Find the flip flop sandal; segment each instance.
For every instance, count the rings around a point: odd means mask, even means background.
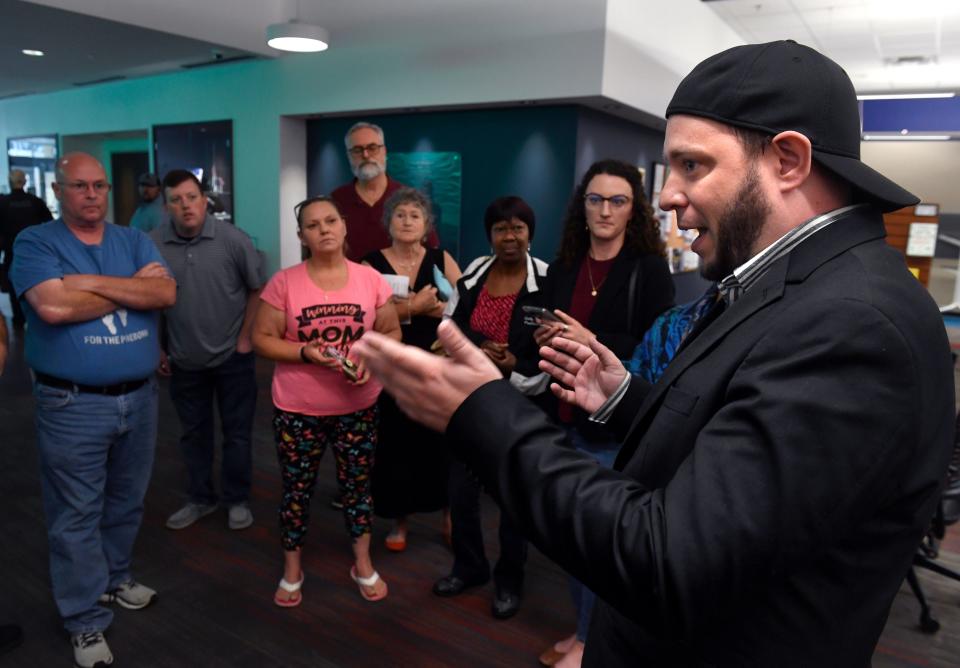
[[[361,577],[357,575],[356,566],[351,566],[350,575],[351,579],[358,584],[360,592],[364,599],[372,602],[381,600],[387,596],[388,591],[385,582],[383,594],[378,595],[370,595],[365,591],[364,587],[374,587],[381,578],[376,571],[370,577]]]
[[[388,535],[385,540],[385,545],[389,551],[396,552],[403,552],[407,546],[407,542],[405,537]]]
[[[291,594],[296,594],[288,599],[281,599],[275,593],[274,600],[275,605],[286,608],[297,607],[302,601],[302,595],[300,591],[306,576],[302,573],[300,582],[295,583],[291,583],[282,578],[279,583],[278,588]]]
[[[553,666],[566,656],[566,654],[555,649],[556,648],[552,645],[539,656],[539,662],[545,666]]]

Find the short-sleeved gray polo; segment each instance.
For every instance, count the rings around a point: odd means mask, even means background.
[[[178,235],[171,221],[167,220],[150,234],[177,280],[177,302],[164,312],[168,337],[168,355],[177,366],[192,370],[216,367],[226,361],[234,352],[244,317],[249,293],[262,287],[266,281],[264,262],[247,234],[235,226],[208,215],[199,235],[188,239]]]

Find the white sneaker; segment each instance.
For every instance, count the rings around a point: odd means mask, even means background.
[[[93,668],[112,664],[114,659],[105,639],[101,632],[93,632],[73,635],[71,640],[74,652],[74,660],[76,668]]]
[[[228,527],[233,530],[241,530],[247,528],[253,524],[253,515],[246,503],[240,503],[230,506],[228,513]]]
[[[146,607],[155,601],[157,597],[156,591],[131,579],[126,582],[122,583],[116,588],[105,593],[100,596],[99,602],[107,604],[116,603],[127,609],[134,610],[138,610]]]
[[[218,507],[217,505],[209,505],[190,502],[174,513],[166,520],[166,527],[170,529],[177,530],[183,529],[190,526],[200,519],[216,511]]]

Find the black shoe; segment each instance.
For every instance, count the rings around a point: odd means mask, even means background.
[[[489,578],[484,578],[477,580],[472,580],[468,581],[460,578],[454,575],[450,575],[436,581],[432,589],[433,593],[438,596],[445,597],[457,596],[467,589],[485,584]]]
[[[522,596],[518,593],[497,587],[495,596],[491,607],[492,615],[499,620],[507,619],[515,615],[519,609]]]
[[[23,641],[23,634],[22,630],[19,626],[12,624],[0,625],[0,653],[4,653],[21,645]]]

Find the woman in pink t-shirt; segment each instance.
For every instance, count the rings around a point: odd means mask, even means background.
[[[310,255],[306,261],[275,274],[261,293],[261,303],[254,326],[253,341],[257,353],[276,362],[272,385],[275,414],[273,422],[283,485],[280,518],[285,571],[273,600],[283,608],[299,605],[304,577],[301,567],[301,550],[308,523],[309,506],[321,457],[329,444],[336,452],[336,472],[347,528],[351,537],[355,562],[349,573],[368,601],[384,599],[388,588],[373,567],[369,552],[372,506],[369,483],[377,437],[377,400],[381,387],[361,364],[350,359],[350,345],[371,328],[400,340],[400,328],[389,285],[376,270],[348,261],[343,253],[347,227],[335,204],[328,197],[314,197],[296,206],[299,239]]]

